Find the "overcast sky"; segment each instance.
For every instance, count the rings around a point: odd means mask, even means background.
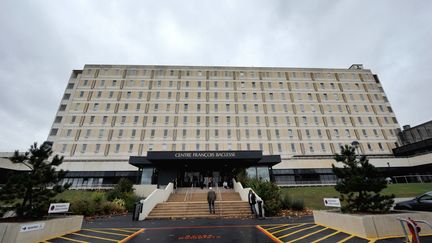
[[[261,66],[347,68],[354,63],[361,63],[379,76],[400,124],[416,125],[432,119],[432,1],[364,1],[326,1],[322,0],[312,1],[237,1],[233,0],[197,1],[119,1],[70,0],[34,1],[0,0],[0,151],[25,150],[33,141],[43,142],[47,136],[72,69],[82,69],[85,64],[149,64]]]

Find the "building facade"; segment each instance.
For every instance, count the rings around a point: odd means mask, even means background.
[[[340,146],[358,141],[360,152],[376,159],[377,167],[384,158],[387,164],[393,156],[392,149],[396,147],[399,125],[377,75],[359,65],[354,65],[346,69],[246,67],[188,66],[95,65],[85,65],[83,70],[74,70],[68,82],[48,137],[53,143],[54,152],[65,157],[64,168],[69,170],[69,180],[76,184],[113,183],[120,177],[137,177],[139,182],[152,183],[151,177],[155,170],[139,170],[130,161],[130,157],[145,157],[150,152],[177,152],[260,151],[263,156],[280,156],[280,163],[270,165],[270,177],[281,185],[334,183],[335,179],[331,172],[332,155],[339,151]],[[248,168],[249,175],[258,177],[258,169]]]

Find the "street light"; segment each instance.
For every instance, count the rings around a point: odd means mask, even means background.
[[[359,146],[359,142],[358,141],[354,141],[350,144],[356,149],[356,151],[359,156],[359,150],[358,152]]]

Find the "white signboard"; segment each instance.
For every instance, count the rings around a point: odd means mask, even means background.
[[[48,213],[59,213],[68,212],[70,204],[71,203],[52,203],[49,208]]]
[[[339,198],[323,198],[325,206],[330,207],[339,207],[340,209],[341,205]]]
[[[26,232],[38,230],[42,230],[43,229],[45,224],[43,223],[35,223],[33,224],[29,224],[21,225],[20,230],[20,232]]]

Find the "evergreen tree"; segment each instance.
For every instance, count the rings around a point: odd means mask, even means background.
[[[55,167],[60,165],[64,158],[57,155],[53,156],[50,163],[47,159],[53,154],[50,143],[44,142],[39,148],[36,142],[30,148],[28,152],[21,153],[17,150],[10,159],[13,163],[23,165],[29,169],[24,172],[12,172],[7,182],[0,190],[0,200],[7,205],[12,205],[8,208],[3,208],[3,210],[7,209],[11,209],[16,211],[18,217],[23,218],[27,218],[40,217],[47,213],[50,202],[55,195],[70,187],[70,183],[63,186],[57,184],[65,175],[66,172],[62,170],[56,171]]]
[[[387,187],[387,183],[384,178],[372,164],[370,164],[366,156],[362,156],[356,155],[355,147],[348,145],[343,146],[345,147],[341,147],[341,154],[335,154],[335,161],[343,163],[343,167],[339,168],[332,164],[334,174],[338,177],[338,181],[335,187],[336,190],[341,193],[340,198],[343,203],[342,210],[344,212],[364,212],[381,213],[389,211],[393,203],[394,195],[380,195],[380,192]]]

